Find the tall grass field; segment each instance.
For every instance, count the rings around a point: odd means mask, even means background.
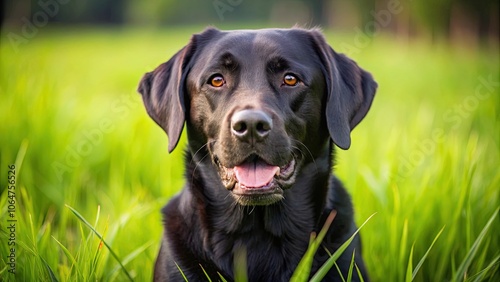
[[[0,281],[150,281],[162,234],[161,208],[183,185],[183,147],[187,137],[183,135],[180,146],[170,155],[167,151],[167,136],[147,115],[136,88],[142,75],[168,59],[188,41],[192,33],[199,32],[202,28],[174,28],[162,30],[67,28],[42,28],[35,36],[13,46],[6,31],[1,35],[0,50]],[[500,85],[498,48],[485,48],[419,39],[397,39],[379,34],[360,47],[355,34],[327,32],[327,39],[336,50],[344,52],[373,74],[379,86],[373,105],[365,119],[352,133],[352,147],[347,151],[337,150],[335,171],[352,195],[358,226],[373,215],[360,231],[363,244],[363,253],[372,281],[500,281]]]

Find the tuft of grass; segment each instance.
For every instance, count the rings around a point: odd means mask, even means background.
[[[359,232],[365,225],[375,214],[372,214],[371,216],[366,219],[347,241],[342,244],[330,257],[325,263],[312,278],[311,281],[317,281],[317,282],[321,281],[331,268],[336,261],[353,241],[355,237]],[[350,281],[352,277],[352,271],[355,265],[351,264],[348,280],[346,281]],[[353,259],[355,254],[353,252]]]
[[[98,254],[101,249],[102,244],[104,244],[110,252],[111,254],[118,263],[125,274],[130,281],[134,281],[132,277],[126,269],[118,256],[113,250],[109,244],[105,241],[103,236],[97,231],[95,229],[84,217],[73,208],[67,204],[67,208],[69,208],[77,218],[93,232],[99,239],[99,246],[94,257],[93,264],[93,268],[97,264],[98,258]],[[96,224],[99,217],[98,215],[96,218]],[[100,208],[97,209],[100,210]]]
[[[420,260],[416,267],[412,270],[413,253],[414,247],[414,243],[412,246],[410,252],[409,259],[405,281],[412,281],[414,280],[416,275],[420,269],[426,258],[429,254],[431,250],[435,243],[442,233],[445,227],[443,227],[438,233],[429,247],[426,252]]]
[[[486,237],[486,235],[494,221],[495,220],[499,221],[498,216],[499,208],[493,214],[481,232],[476,239],[474,243],[469,250],[467,254],[455,273],[452,281],[462,281],[463,279],[467,279],[468,275],[468,271],[473,260],[477,258],[477,253],[481,244],[482,244]],[[490,265],[498,263],[498,255],[497,258],[491,261]],[[490,268],[489,265],[486,269]]]
[[[294,282],[305,281],[309,278],[313,262],[314,255],[315,255],[329,229],[330,226],[334,219],[336,215],[336,210],[332,210],[326,220],[324,225],[317,236],[313,233],[311,234],[311,238],[309,246],[306,252],[302,258],[292,276],[290,281]]]

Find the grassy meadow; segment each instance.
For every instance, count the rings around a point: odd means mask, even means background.
[[[169,58],[188,41],[191,34],[202,28],[183,28],[155,30],[45,28],[25,43],[13,48],[5,32],[0,40],[0,281],[150,281],[162,233],[160,209],[183,185],[182,144],[169,156],[166,135],[147,115],[136,89],[141,76]],[[409,41],[378,35],[362,46],[356,45],[355,34],[326,32],[328,40],[336,50],[345,51],[363,67],[373,74],[379,85],[374,103],[366,118],[352,133],[352,147],[347,151],[337,150],[336,172],[352,194],[358,225],[375,214],[361,230],[364,256],[372,281],[500,281],[500,216],[500,85],[498,48],[473,48],[455,44],[414,39]],[[8,180],[15,170],[15,189],[9,189]],[[11,258],[11,242],[15,242],[15,264]]]

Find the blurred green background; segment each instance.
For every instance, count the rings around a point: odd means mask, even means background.
[[[226,29],[322,25],[329,43],[339,52],[344,52],[373,74],[380,86],[368,116],[353,132],[353,144],[348,151],[337,150],[336,172],[352,194],[358,224],[376,213],[361,231],[366,261],[372,281],[498,281],[500,249],[498,209],[500,205],[500,127],[499,26],[498,1],[432,0],[287,1],[273,0],[140,1],[56,0],[22,1],[2,1],[0,51],[0,281],[123,281],[130,278],[136,281],[149,281],[162,234],[160,208],[183,186],[182,143],[171,155],[167,153],[167,135],[147,116],[136,88],[142,75],[168,59],[188,41],[191,35],[210,25]],[[15,165],[15,189],[8,189],[9,165]],[[16,220],[14,231],[10,230],[12,219]],[[10,258],[14,245],[15,263]],[[9,207],[9,201],[15,201],[14,208]]]

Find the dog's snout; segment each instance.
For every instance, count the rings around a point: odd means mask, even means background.
[[[243,142],[253,143],[261,141],[267,137],[269,133],[272,129],[272,120],[270,116],[264,112],[260,110],[242,110],[237,112],[232,116],[231,121],[231,133]]]

